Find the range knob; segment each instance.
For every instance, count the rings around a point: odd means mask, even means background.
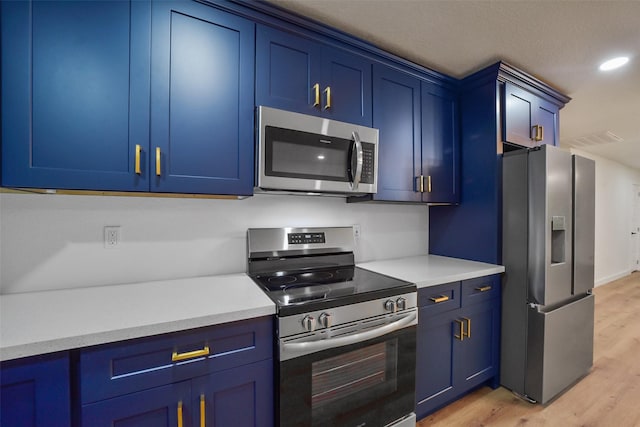
[[[316,326],[316,321],[314,317],[309,315],[306,315],[302,320],[302,324],[303,328],[307,331],[312,332],[315,330]]]
[[[319,322],[322,327],[327,328],[331,327],[333,323],[332,316],[331,314],[324,312],[319,316]]]
[[[388,311],[393,312],[395,313],[397,308],[396,303],[395,301],[391,300],[387,300],[384,305],[385,310]]]
[[[406,308],[406,299],[402,297],[399,297],[396,301],[397,309],[400,310],[405,310]]]

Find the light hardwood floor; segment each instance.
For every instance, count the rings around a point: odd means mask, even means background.
[[[570,389],[546,406],[530,404],[516,397],[509,391],[502,387],[495,390],[485,387],[474,392],[420,421],[417,427],[448,426],[542,426],[629,427],[640,426],[640,271],[595,289],[594,364],[590,373]]]

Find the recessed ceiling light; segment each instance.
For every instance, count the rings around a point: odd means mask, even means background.
[[[604,62],[598,67],[602,71],[608,71],[619,68],[620,67],[624,65],[629,61],[629,57],[618,57],[611,59]]]

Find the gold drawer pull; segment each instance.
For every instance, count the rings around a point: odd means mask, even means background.
[[[492,286],[488,285],[480,287],[476,287],[475,289],[480,292],[484,292],[488,291],[492,289]]]
[[[444,302],[449,300],[449,297],[445,295],[442,295],[438,297],[432,297],[429,299],[435,303],[439,303]]]
[[[179,361],[206,356],[210,354],[210,350],[209,346],[205,346],[202,350],[198,350],[182,353],[178,353],[174,351],[172,354],[172,361],[174,362]]]

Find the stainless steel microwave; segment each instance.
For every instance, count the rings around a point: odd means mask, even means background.
[[[257,110],[258,134],[257,171],[256,184],[259,190],[312,193],[356,194],[377,193],[378,129],[261,106]]]

